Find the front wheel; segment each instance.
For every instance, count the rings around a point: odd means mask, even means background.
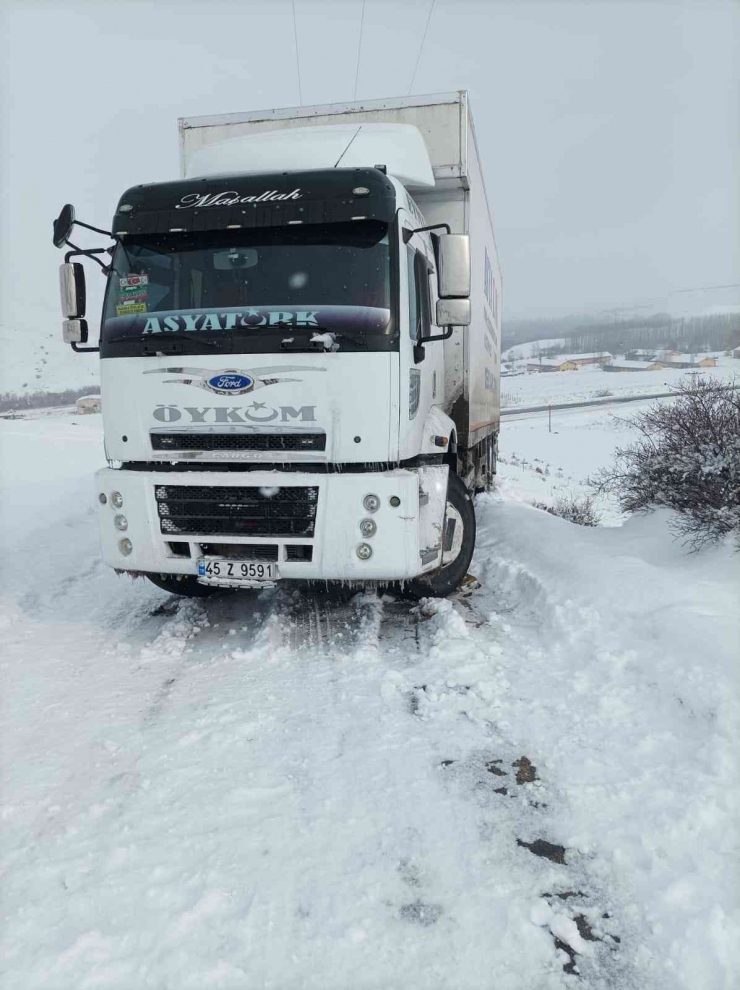
[[[224,589],[219,587],[200,584],[194,576],[190,575],[164,574],[158,573],[147,573],[146,578],[159,588],[173,594],[189,597],[206,597]]]
[[[466,575],[474,552],[476,533],[476,523],[474,509],[470,495],[460,478],[451,472],[449,475],[443,534],[442,564],[438,570],[409,582],[407,589],[415,598],[430,597],[445,597],[455,591]]]

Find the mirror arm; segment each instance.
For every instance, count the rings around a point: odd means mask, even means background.
[[[440,229],[444,229],[449,234],[451,233],[451,229],[448,223],[442,223],[413,229],[404,228],[402,234],[403,240],[405,244],[409,242],[412,236],[418,233]]]
[[[80,347],[76,342],[71,342],[70,345],[73,351],[78,353],[97,352],[101,351],[99,347]]]
[[[84,256],[89,258],[99,264],[106,276],[110,270],[109,266],[104,265],[95,255],[99,254],[106,253],[107,249],[103,248],[99,249],[82,249],[77,247],[68,240],[65,242],[73,249],[65,254],[65,263],[69,263],[70,258],[77,256]]]
[[[114,239],[114,235],[110,231],[106,231],[78,220],[74,220],[74,224],[81,226],[85,228],[104,235]]]
[[[434,335],[423,338],[420,342],[423,346],[427,343],[451,338],[453,334],[454,328],[453,326],[447,326],[442,334]]]

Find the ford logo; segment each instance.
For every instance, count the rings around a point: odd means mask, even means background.
[[[242,393],[251,390],[254,385],[254,379],[247,375],[235,373],[224,372],[216,375],[208,379],[208,386],[214,391],[225,394],[232,393]]]

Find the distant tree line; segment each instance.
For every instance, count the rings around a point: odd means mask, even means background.
[[[53,392],[49,391],[36,391],[32,393],[21,394],[9,392],[0,394],[0,413],[18,411],[26,409],[69,405],[73,403],[79,398],[86,395],[100,395],[100,388],[96,384],[84,387]]]
[[[740,344],[740,312],[674,319],[667,314],[658,314],[648,317],[625,319],[616,323],[596,322],[565,331],[563,320],[538,322],[526,321],[526,331],[517,324],[518,332],[509,335],[504,327],[504,349],[518,343],[553,337],[566,338],[566,344],[541,345],[540,352],[543,357],[567,352],[580,353],[607,351],[614,353],[624,353],[636,350],[659,350],[665,348],[673,348],[684,353],[728,350]]]

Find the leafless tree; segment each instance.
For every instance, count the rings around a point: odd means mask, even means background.
[[[676,389],[675,401],[658,403],[630,420],[639,434],[638,442],[616,451],[614,466],[601,471],[592,483],[596,493],[610,492],[616,495],[623,510],[633,512],[666,506],[676,512],[675,531],[693,551],[732,533],[737,534],[740,549],[740,392],[737,385],[699,377],[692,380],[683,379]]]

